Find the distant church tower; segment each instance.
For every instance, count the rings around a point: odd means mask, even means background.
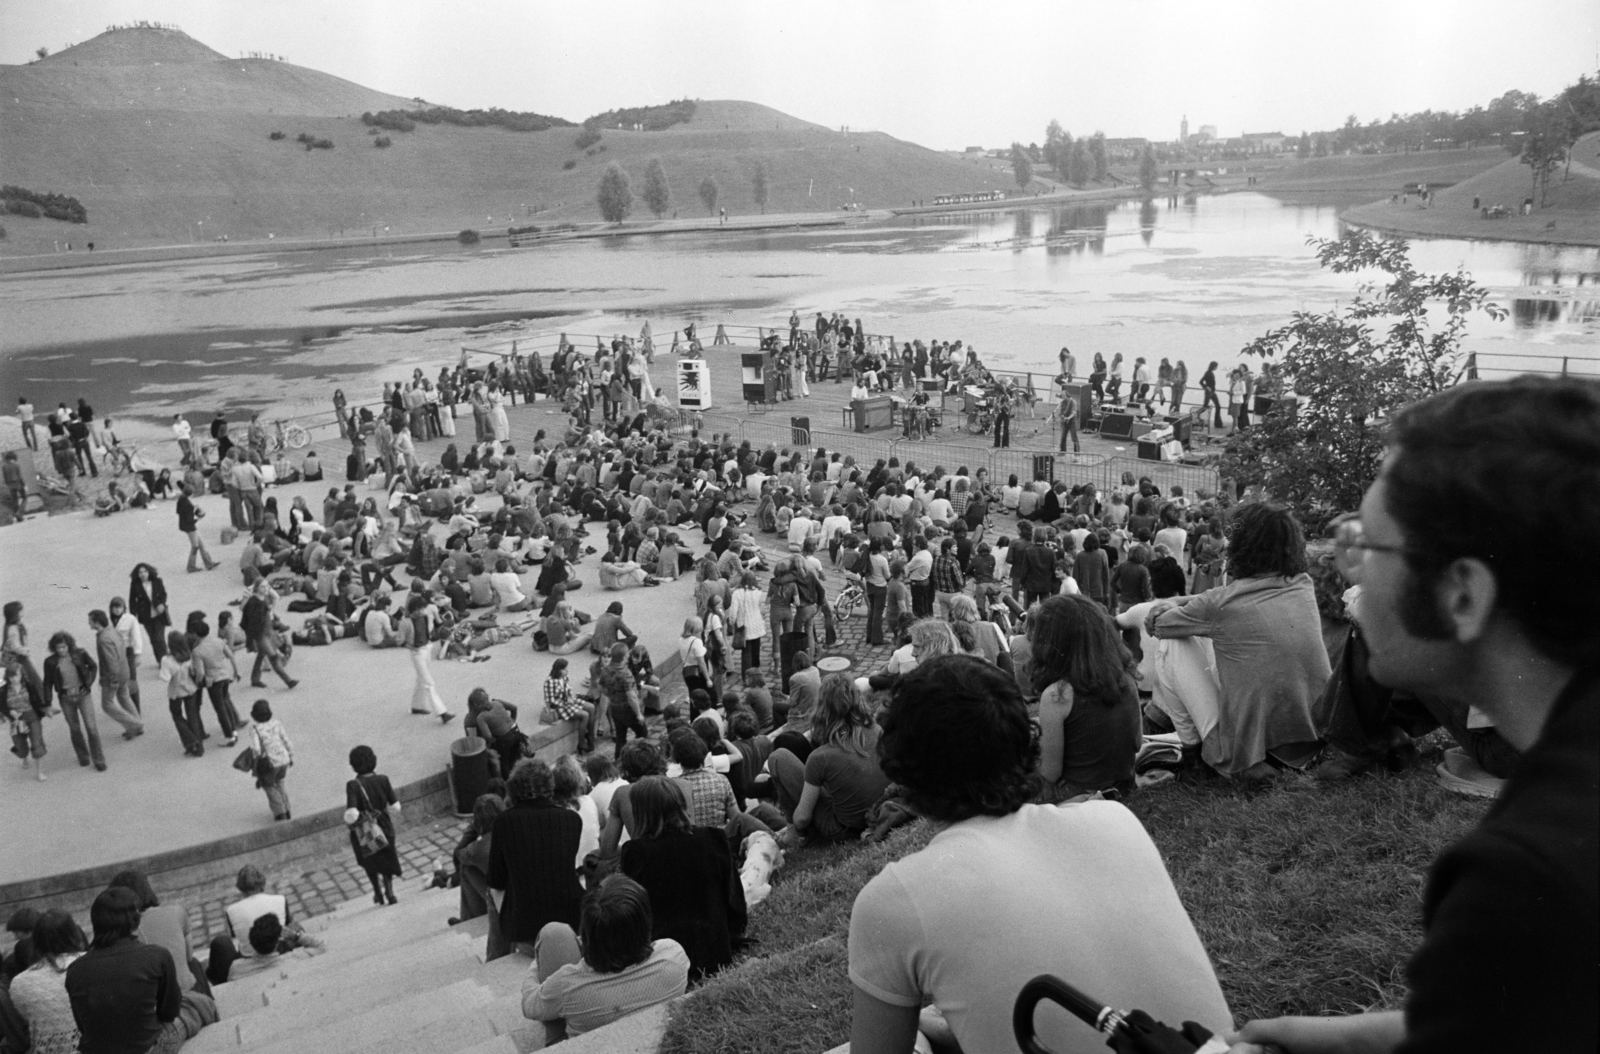
[[[1180,129],[1180,134],[1179,143],[1186,143],[1189,136],[1187,118],[1186,113],[1181,120]]]

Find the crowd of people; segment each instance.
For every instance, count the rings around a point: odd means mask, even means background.
[[[413,711],[453,720],[428,671],[431,658],[469,659],[515,637],[556,656],[540,695],[546,715],[579,731],[579,752],[552,763],[529,757],[516,703],[472,692],[464,725],[489,743],[495,777],[453,859],[463,917],[490,916],[489,955],[519,952],[533,959],[522,1006],[557,1038],[672,997],[735,960],[750,919],[741,874],[776,848],[874,838],[917,815],[940,825],[934,845],[885,869],[858,897],[849,942],[857,1051],[906,1051],[917,1029],[979,1051],[1005,1043],[1015,988],[1071,948],[1102,998],[1225,1031],[1233,1024],[1203,948],[1148,836],[1119,802],[1159,779],[1143,761],[1149,735],[1170,734],[1181,748],[1160,763],[1258,784],[1298,771],[1347,778],[1427,728],[1443,726],[1466,755],[1567,825],[1540,844],[1558,861],[1536,887],[1556,903],[1593,908],[1593,889],[1563,883],[1594,870],[1592,829],[1574,857],[1571,810],[1593,810],[1593,783],[1518,784],[1533,763],[1593,741],[1593,618],[1563,605],[1557,618],[1499,569],[1510,556],[1476,515],[1457,525],[1404,487],[1475,505],[1481,464],[1432,452],[1477,440],[1454,417],[1490,414],[1515,461],[1558,457],[1541,427],[1594,437],[1595,395],[1576,383],[1469,386],[1425,404],[1399,425],[1397,448],[1361,515],[1341,521],[1332,546],[1353,624],[1331,663],[1305,533],[1286,508],[1126,477],[1112,490],[881,460],[677,430],[647,412],[649,334],[582,356],[565,344],[546,372],[535,355],[488,378],[457,371],[392,387],[379,415],[344,417],[351,479],[314,510],[298,498],[286,517],[231,470],[245,546],[241,626],[192,617],[175,633],[160,578],[148,563],[135,567],[127,602],[89,613],[97,657],[57,632],[42,674],[33,672],[20,603],[6,605],[7,711],[26,737],[59,697],[82,763],[105,767],[86,694],[98,677],[104,710],[132,737],[143,732],[134,669],[141,638],[168,674],[169,707],[186,751],[204,753],[199,691],[223,680],[212,701],[228,743],[251,729],[275,818],[290,816],[282,787],[293,750],[264,700],[242,726],[227,697],[240,644],[293,685],[280,661],[292,648],[340,642],[408,650],[414,673]],[[1558,941],[1548,911],[1496,879],[1435,876],[1428,940],[1417,960],[1411,1016],[1347,1026],[1380,1038],[1463,1036],[1449,1014],[1507,1034],[1464,964],[1485,961],[1465,934],[1470,910]],[[857,323],[818,316],[815,338],[790,319],[797,388],[847,361],[856,384],[875,392],[888,376],[980,381],[982,366],[969,348],[874,348]],[[678,648],[682,693],[668,687],[615,600],[593,616],[572,598],[582,588],[618,593],[693,574],[694,587]],[[394,903],[396,796],[369,749],[352,751],[345,821],[378,903]],[[1499,694],[1396,651],[1402,632],[1425,648],[1520,648],[1550,665],[1536,722],[1515,688]],[[865,595],[867,645],[894,648],[881,668],[823,673],[815,661],[837,643],[830,593],[848,585]],[[567,427],[515,445],[495,394],[525,374],[565,401]],[[1338,1049],[1333,1025],[1264,1021],[1243,1036],[1295,1052]],[[1422,610],[1372,568],[1397,557],[1428,572],[1456,601]],[[1568,974],[1533,968],[1513,986],[1533,998],[1532,977],[1575,1003],[1595,963],[1541,949]],[[431,464],[398,437],[453,437],[456,393],[466,391],[476,422]],[[1494,929],[1495,948],[1531,962],[1527,935]],[[1120,362],[1095,363],[1109,399],[1119,398]],[[1039,916],[1037,901],[1071,888],[1071,908]],[[1485,844],[1479,852],[1525,866],[1530,851]],[[1187,369],[1157,376],[1180,406]],[[386,496],[361,498],[356,483],[381,472]],[[294,630],[275,612],[289,596],[306,621]],[[1559,743],[1540,736],[1553,709],[1569,734]],[[1571,1004],[1545,1030],[1568,1036]],[[1152,398],[1138,364],[1131,399]],[[585,584],[577,569],[592,554],[598,576]],[[1545,507],[1528,495],[1516,518]],[[1599,525],[1587,494],[1581,523]]]

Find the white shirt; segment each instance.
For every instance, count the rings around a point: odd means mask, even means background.
[[[589,795],[593,800],[599,815],[603,816],[608,815],[609,805],[616,790],[620,787],[626,785],[626,781],[619,776],[595,785],[591,790]]]
[[[821,526],[821,544],[828,545],[836,538],[848,532],[851,526],[849,517],[842,515],[835,516],[831,515],[823,519]]]
[[[115,628],[123,640],[126,648],[132,651],[135,658],[141,657],[144,653],[142,628],[137,619],[129,613],[125,611],[115,624]]]
[[[1117,1007],[1137,1007],[1164,1022],[1196,1021],[1213,1031],[1227,1031],[1232,1018],[1206,954],[1153,842],[1133,814],[1118,803],[1095,801],[1066,806],[1026,805],[1006,817],[978,817],[946,827],[923,849],[885,866],[858,894],[852,912],[848,944],[848,976],[857,987],[887,1004],[914,1010],[930,1000],[942,1011],[963,1051],[1015,1050],[1011,1018],[1016,993],[1033,977],[1047,972],[1093,981],[1093,996]],[[1063,1012],[1038,1014],[1039,1042],[1051,1051],[1081,1054],[1104,1050],[1104,1038]]]
[[[954,517],[953,508],[949,500],[941,496],[933,498],[928,504],[928,513],[931,519],[937,521],[950,522]]]
[[[512,606],[521,603],[526,599],[520,589],[520,580],[515,573],[509,571],[490,573],[489,578],[491,587],[495,590],[500,602],[504,606]]]
[[[933,557],[929,549],[921,549],[916,552],[907,563],[905,577],[907,582],[919,582],[926,581],[930,576],[933,563]]]
[[[798,551],[817,525],[815,521],[803,515],[797,515],[790,522],[787,535],[788,544],[791,549]]]
[[[172,430],[176,438],[181,441],[186,441],[192,438],[192,430],[191,425],[185,420],[181,418],[173,422]]]

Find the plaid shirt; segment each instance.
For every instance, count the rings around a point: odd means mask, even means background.
[[[562,720],[566,720],[583,717],[583,711],[573,696],[568,679],[564,677],[559,678],[551,677],[544,681],[544,699],[546,708]]]
[[[733,802],[737,810],[732,788],[726,777],[702,767],[682,774],[677,780],[689,793],[689,818],[691,826],[706,826],[722,829],[728,821],[728,803]]]
[[[953,553],[942,554],[934,559],[931,576],[936,592],[945,593],[959,593],[964,589],[965,580],[958,558]]]

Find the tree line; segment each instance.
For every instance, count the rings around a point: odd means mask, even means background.
[[[597,202],[603,221],[610,223],[621,223],[631,212],[635,203],[632,180],[622,166],[614,162],[606,167],[600,179],[597,192]],[[664,165],[659,157],[653,157],[647,162],[639,195],[646,207],[659,219],[671,208],[673,199],[671,187]],[[764,214],[769,198],[769,181],[765,163],[757,161],[749,176],[753,200]],[[705,176],[698,185],[697,194],[708,215],[716,215],[721,188],[713,177]]]

